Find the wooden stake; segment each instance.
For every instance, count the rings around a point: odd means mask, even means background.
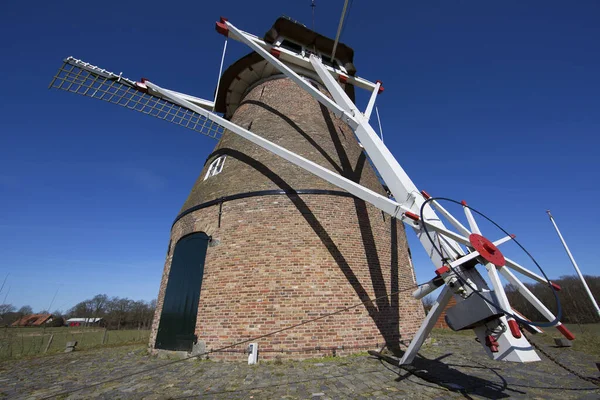
[[[45,348],[44,353],[48,353],[47,352],[49,348],[52,343],[54,335],[55,334],[51,334],[48,342]]]

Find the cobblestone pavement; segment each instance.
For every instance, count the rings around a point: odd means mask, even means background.
[[[77,352],[26,360],[0,362],[0,398],[39,399],[51,396],[55,398],[138,399],[170,399],[193,398],[222,399],[387,399],[503,398],[570,399],[600,399],[599,388],[567,372],[545,357],[541,363],[519,364],[492,361],[483,356],[480,346],[471,338],[463,336],[442,335],[421,350],[421,358],[414,363],[415,370],[412,374],[368,355],[297,362],[266,362],[255,366],[239,363],[187,360],[168,365],[172,361],[149,356],[144,348],[139,345]],[[596,357],[566,349],[557,349],[545,346],[546,351],[585,376],[597,377]],[[161,365],[165,367],[69,394],[64,392]]]

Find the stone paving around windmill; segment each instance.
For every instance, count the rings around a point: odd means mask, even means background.
[[[424,346],[412,374],[369,355],[301,361],[266,362],[252,367],[243,362],[216,362],[208,360],[186,360],[175,363],[171,360],[149,356],[145,348],[138,345],[76,352],[25,360],[0,362],[0,398],[41,399],[50,396],[60,399],[182,399],[186,398],[231,399],[421,399],[474,398],[500,399],[512,397],[533,399],[600,399],[600,388],[569,373],[545,357],[539,363],[519,364],[492,361],[483,356],[479,345],[467,336],[442,335],[434,339],[431,344]],[[545,346],[547,352],[585,376],[598,377],[599,373],[595,366],[596,357],[576,352],[571,349],[558,349]],[[126,378],[104,383],[69,394],[65,392],[159,366],[163,367]]]

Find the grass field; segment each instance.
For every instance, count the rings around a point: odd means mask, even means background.
[[[565,324],[570,331],[575,335],[575,339],[573,342],[573,350],[596,355],[600,355],[600,323],[594,324]],[[564,337],[554,328],[544,328],[546,333],[544,336],[546,341],[552,341],[554,337],[560,338]]]
[[[573,350],[600,356],[600,323],[594,324],[565,324],[570,331],[575,335],[575,339],[573,342]],[[555,328],[543,328],[544,334],[535,335],[545,344],[550,345],[554,345],[554,338],[564,338]],[[449,329],[433,329],[437,336],[452,335],[476,336],[471,329],[463,331],[454,332]]]
[[[101,328],[82,328],[61,327],[57,328],[0,328],[0,359],[7,359],[43,355],[50,339],[52,340],[46,354],[63,352],[67,342],[74,341],[78,342],[76,349],[81,350],[103,346],[111,346],[132,343],[144,343],[148,341],[149,335],[149,330],[114,330],[106,331]]]
[[[149,330],[114,330],[106,331],[101,328],[80,328],[61,327],[57,328],[0,328],[0,360],[35,356],[63,352],[68,341],[78,341],[77,350],[82,350],[105,346],[114,346],[135,343],[147,343],[149,338]],[[579,351],[600,356],[600,323],[596,324],[567,324],[568,329],[577,337],[573,344],[573,350]],[[562,337],[555,328],[545,328],[545,334],[535,336],[545,344],[553,345],[553,337]],[[458,332],[454,332],[448,329],[434,329],[436,336],[455,335],[474,336],[473,330],[469,330]],[[51,336],[53,340],[45,354],[45,350]]]

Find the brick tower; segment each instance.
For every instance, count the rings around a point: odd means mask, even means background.
[[[369,204],[236,135],[226,131],[209,157],[174,223],[160,288],[150,342],[152,349],[191,351],[194,345],[212,350],[281,329],[360,302],[380,297],[413,286],[415,282],[403,225]],[[237,61],[223,73],[215,109],[241,126],[381,194],[385,191],[351,129],[303,90],[273,68],[255,52]],[[405,291],[333,316],[258,340],[261,357],[301,358],[357,352],[386,345],[395,349],[401,340],[411,340],[424,317],[422,304]],[[296,51],[330,54],[334,42],[286,18],[280,18],[265,36],[265,41]],[[340,43],[334,62],[353,75],[353,50]],[[243,360],[244,345],[211,354],[211,358]],[[299,73],[326,94],[315,74],[297,69]],[[352,96],[354,88],[348,84],[345,91]]]

